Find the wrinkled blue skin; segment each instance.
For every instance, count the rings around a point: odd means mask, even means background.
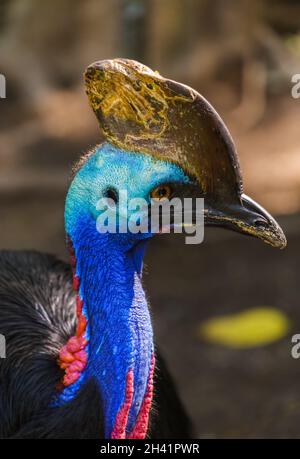
[[[100,234],[96,227],[96,220],[101,212],[96,209],[97,203],[107,188],[113,186],[116,190],[127,189],[128,198],[141,197],[150,202],[149,192],[160,184],[173,182],[188,183],[189,179],[179,167],[174,164],[156,160],[147,155],[120,150],[107,143],[97,148],[95,152],[77,173],[69,189],[66,201],[65,214],[65,224],[67,235],[71,238],[75,251],[77,262],[77,274],[80,279],[80,295],[84,302],[83,311],[88,320],[87,336],[89,340],[88,349],[88,363],[79,380],[62,392],[57,402],[59,404],[67,402],[75,396],[79,388],[91,376],[97,380],[104,404],[105,436],[109,438],[113,429],[117,414],[124,401],[126,376],[131,367],[134,374],[134,398],[128,420],[127,433],[133,430],[146,391],[154,345],[152,327],[147,302],[141,282],[142,261],[146,245],[152,234]]]

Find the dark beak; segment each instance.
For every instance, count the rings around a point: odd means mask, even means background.
[[[282,249],[286,247],[287,243],[286,238],[281,228],[274,218],[263,208],[253,200],[243,193],[240,199],[231,203],[226,202],[210,204],[208,200],[205,203],[205,224],[227,228],[238,232],[258,238],[274,247]]]

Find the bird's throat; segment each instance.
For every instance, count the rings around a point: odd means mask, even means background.
[[[98,383],[103,403],[105,438],[145,438],[147,431],[153,391],[154,352],[152,326],[147,303],[141,282],[137,261],[142,258],[143,248],[138,246],[130,251],[120,251],[98,234],[97,244],[92,247],[85,240],[83,244],[75,239],[70,240],[74,279],[74,286],[77,291],[77,312],[78,322],[76,336],[72,337],[60,353],[60,365],[66,370],[63,382],[66,387],[62,393],[61,398],[66,400],[74,397],[81,386],[87,379],[94,378]],[[72,360],[71,355],[78,355],[78,359]],[[71,342],[71,349],[67,349]]]

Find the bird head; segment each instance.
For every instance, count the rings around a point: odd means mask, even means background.
[[[283,231],[270,214],[254,201],[244,194],[240,168],[235,146],[227,128],[213,107],[198,93],[190,87],[163,77],[149,68],[135,61],[124,59],[115,59],[96,62],[87,67],[85,74],[86,91],[92,108],[95,113],[106,141],[82,160],[73,183],[76,193],[82,200],[79,208],[89,207],[89,212],[96,220],[99,216],[99,199],[106,198],[118,201],[123,190],[127,191],[129,199],[142,198],[148,202],[153,198],[159,201],[171,197],[198,197],[204,199],[204,223],[208,225],[221,226],[248,235],[256,237],[275,247],[283,248],[287,244]],[[75,200],[72,185],[69,194]],[[121,206],[118,210],[119,216],[124,214]]]
[[[86,217],[90,217],[91,227],[96,227],[99,234],[105,235],[107,241],[111,241],[115,245],[129,250],[136,242],[147,239],[161,230],[158,224],[154,229],[150,227],[151,202],[160,204],[174,197],[181,197],[184,186],[188,190],[195,188],[194,181],[178,166],[173,162],[159,160],[147,155],[131,151],[126,151],[109,143],[105,142],[83,157],[76,169],[74,178],[68,192],[66,207],[66,219],[67,233],[71,236],[76,228],[81,226],[86,228],[86,223],[81,225],[82,221],[88,222]]]

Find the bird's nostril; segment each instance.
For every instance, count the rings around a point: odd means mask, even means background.
[[[268,222],[264,219],[260,218],[256,218],[254,222],[254,226],[259,229],[260,227],[260,229],[264,229],[268,226]]]

